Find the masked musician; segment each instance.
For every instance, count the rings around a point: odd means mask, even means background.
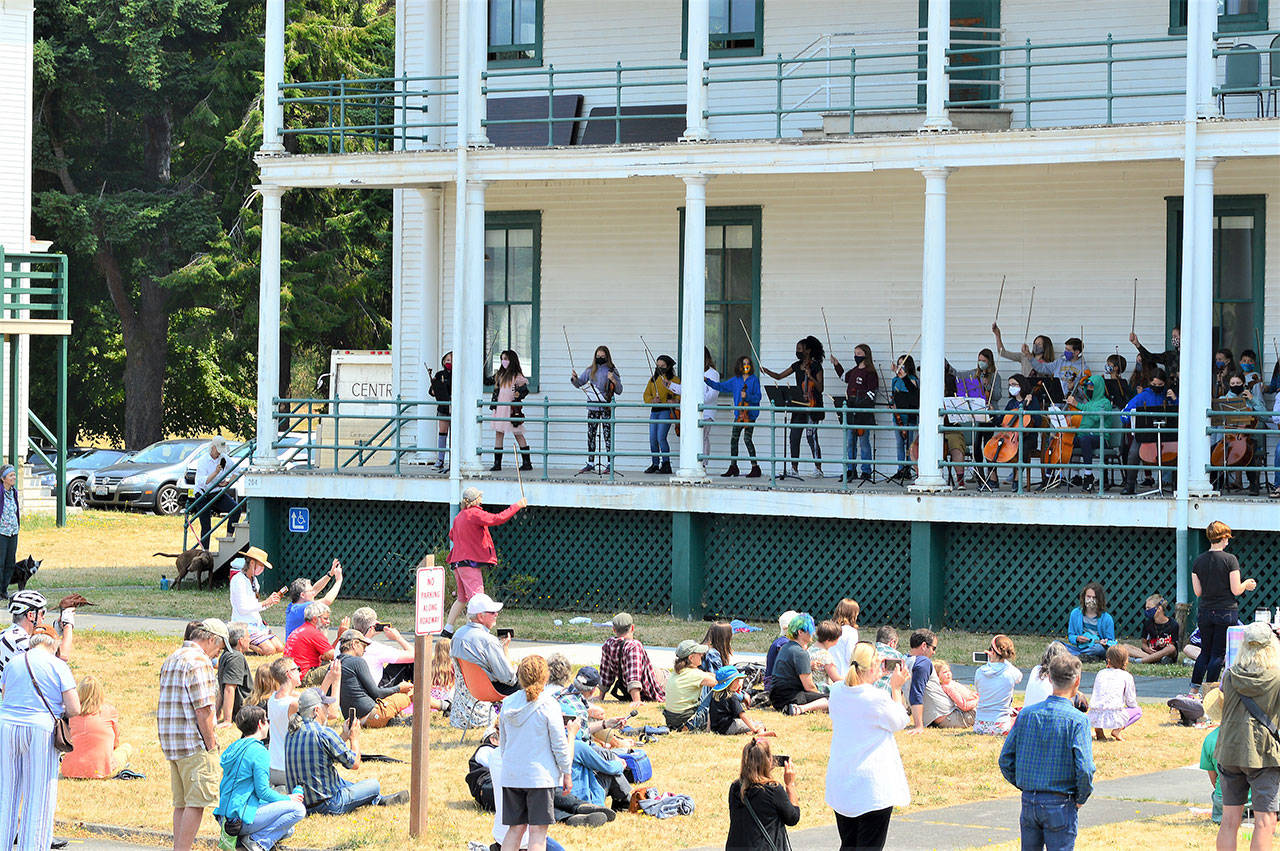
[[[1157,366],[1151,373],[1146,387],[1135,395],[1125,406],[1123,410],[1127,413],[1146,408],[1162,408],[1177,411],[1177,397],[1175,392],[1168,384],[1167,372]],[[1155,442],[1157,436],[1149,430],[1135,433],[1126,455],[1126,464],[1130,467],[1124,471],[1124,484],[1123,495],[1133,495],[1136,491],[1138,467],[1142,462],[1140,451],[1142,445]],[[1131,422],[1130,416],[1124,416],[1121,421],[1127,428]]]
[[[649,437],[652,464],[643,472],[651,474],[657,473],[672,474],[668,436],[674,422],[678,417],[678,410],[673,406],[678,405],[680,390],[679,378],[675,372],[676,361],[668,355],[661,355],[656,358],[655,370],[644,391],[643,400],[651,406]]]
[[[441,371],[431,373],[431,380],[428,393],[441,404],[437,404],[437,415],[443,419],[438,420],[437,461],[433,468],[438,472],[445,470],[445,460],[449,437],[450,423],[450,406],[452,390],[452,352],[448,352],[441,358]]]
[[[1215,434],[1213,443],[1219,457],[1213,460],[1214,465],[1244,466],[1249,486],[1248,495],[1255,496],[1260,493],[1259,474],[1256,467],[1260,466],[1265,454],[1252,434],[1235,433],[1231,434]],[[1249,412],[1250,415],[1212,417],[1212,424],[1224,428],[1254,429],[1259,419],[1251,413],[1257,410],[1254,406],[1255,394],[1247,387],[1244,373],[1237,368],[1226,380],[1226,395],[1214,400],[1214,408],[1219,410]],[[1217,471],[1212,474],[1212,481],[1218,490],[1225,490],[1229,475],[1238,482],[1238,475]]]
[[[595,471],[597,432],[602,429],[605,447],[604,460],[604,472],[608,473],[613,448],[611,408],[606,406],[623,390],[619,372],[613,362],[609,348],[601,345],[595,351],[593,364],[579,374],[571,373],[570,379],[572,386],[583,389],[589,401],[604,404],[587,408],[587,464],[578,472],[585,473]]]
[[[1228,392],[1228,386],[1232,375],[1238,371],[1232,351],[1224,346],[1215,350],[1213,357],[1214,391],[1215,397],[1225,397]]]
[[[733,376],[722,382],[704,376],[705,385],[715,391],[729,395],[733,401],[734,411],[731,435],[730,454],[735,457],[722,477],[737,477],[740,473],[737,460],[740,439],[744,439],[747,452],[751,460],[751,468],[745,477],[754,478],[761,476],[761,469],[756,460],[756,452],[753,440],[754,425],[759,413],[759,405],[762,395],[759,378],[754,373],[754,364],[749,356],[741,355],[734,362]]]
[[[891,403],[895,411],[893,415],[894,421],[900,428],[895,430],[897,459],[899,463],[899,468],[892,478],[904,481],[911,477],[911,468],[907,462],[911,454],[910,449],[915,440],[919,417],[918,412],[920,402],[919,381],[915,362],[910,354],[899,356],[895,369],[894,378],[891,385]],[[897,413],[895,409],[902,409],[905,413]]]
[[[1033,366],[1033,371],[1039,375],[1051,375],[1060,381],[1064,394],[1071,394],[1076,388],[1081,378],[1088,370],[1083,353],[1083,341],[1076,336],[1066,340],[1062,354],[1059,358],[1046,362],[1041,361]]]
[[[792,474],[798,477],[801,434],[807,440],[819,477],[822,476],[821,460],[822,456],[816,425],[826,416],[822,410],[812,411],[807,409],[822,408],[824,388],[824,375],[823,362],[825,351],[821,341],[811,335],[797,342],[795,350],[796,360],[782,372],[774,372],[762,365],[761,370],[775,380],[781,380],[794,375],[797,394],[791,405],[791,428],[789,444]]]
[[[1004,348],[1001,332],[997,324],[993,323],[991,327],[996,340],[996,350],[1001,357],[1017,362],[1023,375],[1030,376],[1036,372],[1038,367],[1042,367],[1055,360],[1053,340],[1044,335],[1038,335],[1034,338],[1030,347],[1024,343],[1018,352],[1011,351]]]
[[[1171,332],[1170,340],[1171,344],[1169,349],[1156,353],[1148,351],[1141,343],[1135,332],[1129,335],[1129,341],[1134,345],[1138,352],[1140,361],[1148,361],[1164,369],[1171,387],[1177,390],[1180,364],[1180,329],[1176,325]],[[1136,386],[1146,387],[1146,384]]]
[[[519,466],[521,470],[532,470],[529,447],[525,434],[523,410],[519,404],[529,393],[528,381],[522,370],[518,355],[513,349],[500,352],[500,368],[494,373],[494,388],[492,397],[494,416],[494,459],[491,471],[502,470],[503,443],[505,434],[511,434],[516,442],[519,456]]]
[[[1066,400],[1068,407],[1076,407],[1082,412],[1074,444],[1079,447],[1085,470],[1083,475],[1072,476],[1071,483],[1082,488],[1085,493],[1092,493],[1098,484],[1092,466],[1096,454],[1102,455],[1106,442],[1106,433],[1099,430],[1113,423],[1106,413],[1112,410],[1112,404],[1107,397],[1103,378],[1086,375],[1079,383],[1075,394],[1068,396]]]
[[[1003,380],[998,372],[993,351],[987,347],[978,352],[976,369],[957,372],[956,377],[959,394],[965,397],[983,399],[985,409],[994,410],[999,408],[1004,397]],[[994,467],[987,469],[984,465],[983,447],[994,431],[984,417],[976,417],[974,421],[974,452],[975,469],[981,478],[996,478],[998,474]]]
[[[874,409],[879,382],[870,347],[865,344],[860,344],[854,348],[855,367],[848,370],[844,369],[833,353],[831,362],[837,376],[844,378],[847,386],[846,399],[846,408],[857,410],[851,417],[852,424],[861,426],[874,425]],[[861,477],[865,482],[871,480],[873,455],[871,436],[871,430],[865,429],[851,429],[846,432],[846,457],[848,461],[842,481],[854,481],[858,459],[863,461]]]

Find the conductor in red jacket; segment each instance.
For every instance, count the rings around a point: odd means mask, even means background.
[[[496,565],[496,553],[488,527],[502,525],[529,503],[523,498],[498,514],[485,511],[481,505],[483,493],[473,486],[463,490],[461,508],[450,529],[451,550],[447,560],[455,575],[457,594],[445,623],[443,637],[452,637],[454,621],[465,612],[467,602],[475,595],[484,592],[482,568]]]

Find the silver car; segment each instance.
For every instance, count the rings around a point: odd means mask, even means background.
[[[126,461],[94,472],[87,479],[88,506],[92,508],[123,507],[154,511],[158,514],[171,515],[181,513],[180,491],[184,474],[189,463],[201,452],[206,452],[212,441],[196,439],[162,440],[148,446]]]

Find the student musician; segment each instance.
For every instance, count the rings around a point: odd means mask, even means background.
[[[761,370],[775,380],[781,380],[794,375],[796,387],[796,398],[792,403],[790,440],[789,440],[792,475],[798,478],[798,469],[801,433],[807,441],[819,476],[822,477],[821,454],[816,425],[826,416],[823,411],[810,412],[806,408],[822,408],[824,388],[824,371],[822,362],[825,356],[824,346],[816,337],[810,335],[797,342],[795,351],[796,360],[782,372],[774,372],[762,365]]]
[[[711,455],[711,434],[710,421],[716,420],[716,412],[715,407],[719,400],[719,394],[707,382],[708,380],[718,382],[720,377],[713,358],[708,347],[704,347],[704,364],[703,409],[701,419],[709,422],[703,423],[702,434],[703,456]]]
[[[607,404],[623,390],[619,372],[613,362],[609,348],[602,345],[595,350],[593,364],[579,374],[571,372],[570,381],[573,386],[583,389],[589,401]],[[609,407],[589,407],[587,413],[587,464],[578,473],[594,472],[596,464],[597,431],[602,428],[605,448],[603,473],[608,473],[613,446],[612,437],[612,419]]]
[[[1048,406],[1043,397],[1044,392],[1041,379],[1019,373],[1011,376],[1007,383],[1008,399],[1005,405],[1005,410],[1010,412],[1019,411],[1029,414],[1030,418],[1024,427],[1031,429],[1043,427],[1045,421],[1041,413]],[[1025,431],[1019,434],[1019,458],[1025,464],[1029,464],[1038,454],[1039,433],[1034,431]],[[1016,489],[1018,470],[1014,469],[1008,479],[1008,483]],[[998,476],[989,483],[990,489],[999,489]],[[1027,482],[1030,486],[1030,467],[1024,467]]]
[[[1041,375],[1051,375],[1059,380],[1064,393],[1070,393],[1078,384],[1082,375],[1088,370],[1083,354],[1083,344],[1081,338],[1073,337],[1066,340],[1062,355],[1055,360],[1040,363],[1033,366],[1034,373]]]
[[[983,399],[985,408],[992,410],[1000,408],[1005,393],[1001,378],[996,367],[995,357],[991,349],[985,347],[977,354],[977,365],[975,369],[957,372],[956,377],[959,392],[962,396]],[[998,477],[998,471],[993,467],[988,469],[984,466],[983,446],[993,433],[991,423],[978,421],[983,417],[975,418],[973,458],[975,462],[975,469],[982,478],[989,476],[993,478]]]
[[[1117,353],[1108,356],[1105,362],[1104,375],[1103,379],[1106,394],[1113,407],[1118,410],[1123,408],[1133,394],[1128,381],[1124,374],[1127,367],[1127,360],[1121,355]]]
[[[523,418],[523,409],[519,404],[529,393],[528,381],[522,370],[518,355],[513,349],[500,352],[500,368],[494,373],[493,407],[495,420],[493,426],[495,435],[494,459],[491,471],[502,470],[502,460],[504,436],[511,433],[518,445],[520,457],[519,466],[521,470],[531,470],[532,466]]]
[[[1148,385],[1134,396],[1123,408],[1126,413],[1140,410],[1144,408],[1162,408],[1173,411],[1177,411],[1177,397],[1173,389],[1168,386],[1167,372],[1157,366],[1151,373]],[[1123,495],[1133,495],[1136,491],[1138,467],[1142,462],[1140,452],[1142,445],[1156,442],[1156,436],[1154,432],[1144,430],[1135,433],[1126,455],[1126,464],[1131,468],[1124,470],[1124,484]],[[1125,416],[1121,418],[1122,424],[1127,427],[1131,425],[1131,417]]]
[[[445,460],[450,428],[450,407],[452,388],[452,352],[448,352],[441,358],[441,371],[431,373],[429,394],[438,401],[436,414],[443,419],[438,420],[437,461],[434,466],[435,472],[442,472],[445,468]]]
[[[668,436],[674,422],[678,417],[678,409],[670,406],[678,405],[680,390],[679,378],[675,372],[676,361],[668,355],[660,355],[656,360],[655,371],[645,388],[643,396],[644,402],[652,406],[650,415],[649,438],[652,464],[643,472],[650,474],[659,473],[672,474]]]
[[[753,440],[754,424],[758,416],[762,393],[759,378],[754,373],[754,365],[749,355],[738,356],[734,364],[733,376],[722,382],[704,376],[704,383],[715,391],[729,395],[733,401],[734,411],[731,435],[730,454],[735,457],[722,477],[734,477],[740,474],[737,459],[740,439],[744,439],[747,451],[751,461],[751,468],[745,477],[756,478],[761,476],[761,469],[756,460],[756,452]]]
[[[1148,351],[1141,343],[1135,332],[1129,335],[1129,341],[1134,345],[1138,352],[1140,361],[1145,360],[1164,369],[1171,387],[1177,390],[1180,361],[1180,328],[1175,326],[1172,330],[1170,339],[1171,345],[1169,349],[1156,353]],[[1143,384],[1138,386],[1143,387],[1147,385]]]
[[[1097,484],[1092,467],[1096,453],[1101,454],[1106,444],[1106,433],[1099,430],[1113,424],[1112,418],[1106,415],[1113,407],[1107,396],[1102,376],[1085,375],[1079,382],[1075,391],[1065,399],[1068,407],[1076,407],[1082,412],[1074,442],[1079,447],[1085,471],[1082,477],[1078,475],[1072,478],[1071,483],[1082,488],[1085,493],[1093,493]]]
[[[1021,375],[1030,376],[1037,372],[1037,367],[1042,367],[1055,360],[1053,340],[1043,335],[1037,335],[1029,348],[1024,342],[1019,352],[1010,351],[1004,348],[1001,332],[997,324],[993,323],[991,327],[996,339],[996,350],[1002,358],[1018,362]]]
[[[944,433],[944,446],[947,459],[955,464],[964,461],[967,450],[966,432],[961,430],[949,430],[953,426],[962,426],[971,422],[968,416],[954,418],[948,415],[944,415],[941,422],[949,428]],[[955,397],[959,395],[956,372],[949,370],[944,373],[944,397]],[[965,470],[963,466],[949,468],[954,471],[954,489],[961,491],[965,490]]]
[[[1215,400],[1213,408],[1226,411],[1259,411],[1254,403],[1259,394],[1247,387],[1245,374],[1237,368],[1227,380],[1227,394]],[[1266,451],[1260,447],[1252,434],[1215,434],[1213,443],[1216,447],[1225,441],[1233,443],[1241,440],[1246,447],[1250,460],[1245,471],[1249,484],[1249,496],[1259,495],[1259,474],[1256,467],[1262,466]],[[1211,425],[1223,428],[1253,429],[1257,427],[1258,417],[1251,416],[1216,416],[1211,419]],[[1221,471],[1213,472],[1211,479],[1217,489],[1225,490],[1228,483],[1228,474]],[[1222,453],[1222,463],[1229,463],[1231,454],[1224,449]],[[1230,474],[1233,479],[1239,479],[1236,475]]]
[[[894,431],[896,440],[899,468],[891,478],[903,481],[911,479],[911,467],[909,463],[910,447],[916,439],[916,431],[918,427],[918,414],[909,411],[918,411],[920,402],[919,378],[913,357],[908,354],[898,357],[891,392],[891,405],[895,410],[893,414],[894,422],[899,428]],[[898,413],[897,410],[904,410],[908,413]]]
[[[855,367],[846,371],[833,353],[831,362],[837,376],[844,378],[847,386],[846,395],[846,408],[856,410],[848,421],[857,426],[874,425],[874,409],[879,382],[870,347],[864,343],[854,347]],[[873,454],[870,429],[847,429],[846,456],[849,460],[842,481],[854,481],[858,459],[863,461],[861,479],[865,481],[871,481]]]
[[[1213,371],[1214,375],[1214,397],[1223,397],[1227,395],[1230,378],[1237,370],[1234,358],[1230,348],[1217,348],[1214,353]]]

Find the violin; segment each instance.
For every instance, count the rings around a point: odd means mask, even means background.
[[[736,401],[737,409],[734,418],[734,422],[739,423],[750,423],[747,405],[746,380],[744,379],[739,399]]]

